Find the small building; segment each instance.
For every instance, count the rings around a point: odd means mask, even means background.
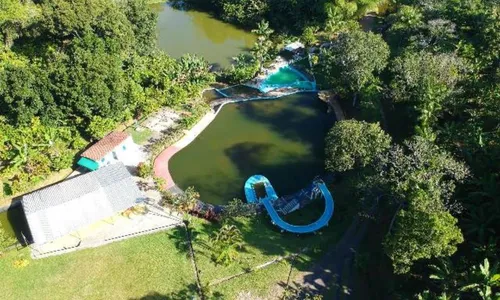
[[[21,202],[30,231],[31,241],[36,245],[42,245],[104,219],[111,217],[143,201],[144,199],[134,180],[123,163],[117,163],[102,168],[67,180],[55,185],[44,188],[23,196]]]
[[[284,49],[291,52],[295,52],[294,53],[300,50],[305,48],[303,44],[301,42],[297,41],[286,45]]]
[[[137,166],[139,162],[143,161],[142,153],[139,149],[138,145],[134,143],[130,134],[123,132],[112,132],[83,152],[77,164],[92,171],[96,170],[100,168],[117,162],[121,162],[127,166]]]

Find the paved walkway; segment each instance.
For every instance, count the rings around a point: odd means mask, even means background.
[[[185,135],[178,141],[169,147],[159,154],[154,163],[154,170],[155,176],[159,177],[164,179],[166,183],[164,187],[165,189],[169,189],[175,186],[175,184],[169,171],[168,164],[169,161],[172,156],[195,140],[198,135],[215,119],[216,115],[212,110],[200,119],[200,121],[188,131],[186,131]]]
[[[87,248],[92,248],[136,236],[148,234],[168,229],[177,226],[182,225],[182,216],[176,213],[170,211],[166,211],[162,208],[152,203],[143,205],[144,211],[140,212],[129,211],[129,213],[124,213],[118,214],[110,218],[102,220],[49,243],[41,245],[31,245],[31,253],[34,259],[57,255]]]

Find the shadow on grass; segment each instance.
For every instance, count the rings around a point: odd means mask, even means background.
[[[198,299],[197,287],[195,284],[191,284],[178,291],[167,294],[161,294],[157,292],[151,292],[141,297],[137,298],[131,298],[128,300],[179,300]],[[224,295],[218,292],[213,292],[206,291],[204,298],[205,300],[209,300],[224,299]]]

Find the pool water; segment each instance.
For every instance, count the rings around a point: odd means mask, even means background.
[[[327,111],[326,104],[318,100],[317,94],[304,93],[284,97],[278,100],[265,100],[245,102],[225,105],[215,119],[192,143],[172,157],[169,163],[169,170],[176,184],[184,189],[192,185],[199,192],[203,201],[215,204],[223,204],[236,197],[244,200],[244,183],[251,176],[257,174],[266,176],[272,183],[278,195],[284,195],[293,193],[309,184],[314,177],[323,173],[324,167],[324,137],[334,121]]]
[[[296,71],[288,67],[283,67],[277,72],[269,76],[264,82],[264,84],[268,84],[272,85],[277,84],[288,84],[295,83],[295,82],[307,80],[307,79]]]
[[[274,89],[282,87],[289,87],[298,88],[304,90],[314,90],[315,88],[314,84],[308,80],[305,76],[298,71],[290,67],[287,66],[280,69],[275,73],[271,74],[266,80],[261,83],[259,89],[263,92],[267,92]]]

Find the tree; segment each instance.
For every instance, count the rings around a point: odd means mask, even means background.
[[[15,39],[21,34],[22,30],[26,28],[37,20],[40,14],[40,8],[31,1],[29,0],[24,1],[16,0],[0,0],[0,32],[4,39],[1,41],[6,49],[10,49],[12,46]]]
[[[230,83],[241,83],[249,80],[255,77],[256,74],[259,70],[260,64],[252,55],[243,53],[233,58],[234,62],[228,69],[224,70],[222,75],[224,79]]]
[[[359,24],[355,18],[358,7],[355,1],[351,1],[339,0],[335,0],[334,3],[330,3],[326,5],[326,11],[327,17],[325,23],[325,30],[332,34],[337,34],[343,32],[354,30],[359,28]]]
[[[270,39],[270,35],[275,31],[269,27],[269,22],[262,20],[258,25],[257,29],[251,31],[257,35],[257,40],[255,44],[252,49],[252,53],[257,61],[258,61],[261,69],[262,69],[264,61],[268,59],[270,56],[269,52],[273,45],[272,41]]]
[[[317,37],[316,35],[320,28],[316,27],[309,26],[305,28],[304,29],[300,38],[303,43],[307,46],[311,46],[317,43],[318,41]]]
[[[389,54],[389,48],[380,35],[377,35],[370,32],[367,33],[358,30],[351,32],[346,32],[339,34],[338,38],[333,41],[331,47],[323,51],[319,65],[319,70],[331,86],[353,96],[353,104],[355,106],[360,90],[364,87],[371,83],[376,81],[375,73],[381,72],[386,67]]]
[[[415,105],[419,114],[419,124],[417,127],[417,133],[430,140],[434,140],[436,136],[430,132],[437,119],[438,115],[443,109],[443,105],[446,99],[456,92],[456,86],[462,76],[463,65],[460,59],[453,54],[434,54],[424,51],[422,52],[408,52],[395,59],[391,67],[393,75],[393,79],[390,84],[392,97],[395,102],[405,102]]]
[[[448,258],[439,258],[436,264],[429,265],[429,269],[431,270],[429,277],[432,280],[439,283],[441,290],[450,295],[455,296],[459,285],[461,281],[461,274],[455,267],[452,261]]]
[[[457,219],[453,217],[450,213],[442,209],[427,208],[429,194],[421,190],[412,195],[407,198],[408,204],[406,208],[398,211],[396,224],[393,231],[387,236],[384,242],[384,249],[392,261],[396,273],[406,273],[409,269],[413,262],[423,258],[444,257],[452,255],[457,249],[457,245],[463,241],[463,237],[457,225]]]
[[[457,296],[448,296],[445,291],[439,295],[436,295],[427,290],[422,293],[420,293],[417,295],[417,299],[420,300],[459,300],[461,299]]]
[[[244,245],[241,232],[235,225],[230,225],[226,224],[221,227],[209,240],[211,246],[212,252],[212,259],[215,263],[219,264],[223,264],[227,265],[235,261],[238,257],[239,251],[243,249]]]
[[[392,260],[396,273],[407,273],[414,261],[425,258],[446,257],[454,253],[458,244],[464,241],[460,230],[457,225],[457,219],[450,213],[459,211],[460,207],[452,198],[457,183],[462,182],[469,174],[468,170],[465,165],[454,160],[450,155],[423,138],[417,137],[404,143],[403,147],[395,145],[388,151],[379,156],[375,164],[374,181],[376,186],[383,191],[385,198],[396,207],[396,211],[390,223],[389,229],[384,242],[384,250]]]
[[[326,170],[334,172],[341,172],[350,170],[356,168],[365,167],[371,163],[379,155],[389,149],[391,142],[391,138],[380,127],[378,123],[373,124],[362,121],[348,120],[336,122],[327,135],[326,140],[326,159]]]
[[[247,217],[256,216],[258,207],[252,203],[245,203],[241,200],[236,198],[232,200],[226,205],[225,205],[222,213],[222,217],[226,220],[231,220],[236,217]]]
[[[160,203],[163,206],[167,206],[172,207],[182,212],[187,212],[191,211],[199,200],[200,194],[192,187],[188,187],[183,193],[177,194],[170,193],[169,191],[164,191],[162,194],[162,199]]]
[[[97,140],[102,138],[108,134],[110,132],[116,127],[116,122],[111,119],[103,118],[99,116],[93,116],[88,126],[87,131],[87,132],[92,139]]]
[[[156,32],[157,14],[152,10],[150,8],[147,0],[125,0],[122,4],[124,12],[132,26],[136,42],[135,45],[138,53],[143,54],[149,54],[155,49],[156,39]]]
[[[0,114],[6,116],[11,124],[24,125],[29,124],[34,116],[39,116],[47,123],[52,123],[60,117],[60,110],[57,106],[54,98],[50,92],[49,74],[43,70],[36,64],[30,63],[28,59],[11,52],[7,52],[4,56],[0,56]]]

